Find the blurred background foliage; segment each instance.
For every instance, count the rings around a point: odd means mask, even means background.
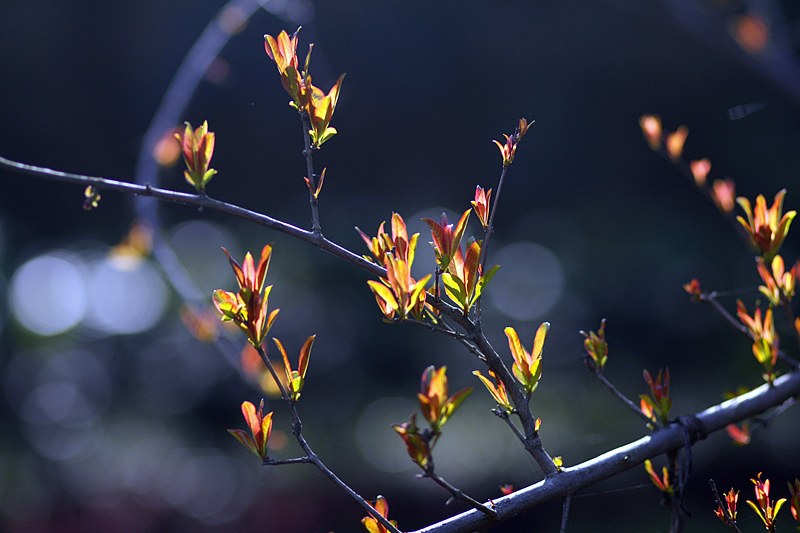
[[[421,237],[416,267],[420,276],[434,265],[421,217],[457,216],[468,207],[476,185],[495,188],[501,159],[492,141],[512,132],[520,116],[536,121],[520,146],[505,185],[489,262],[503,265],[488,290],[483,327],[501,354],[508,355],[502,327],[514,326],[527,347],[542,320],[552,324],[545,346],[543,379],[532,400],[547,450],[571,466],[645,435],[647,430],[603,390],[583,368],[580,330],[596,330],[605,316],[610,350],[606,376],[631,398],[647,390],[640,372],[671,367],[675,416],[718,404],[723,390],[760,385],[760,369],[749,348],[711,309],[692,304],[680,285],[696,276],[704,287],[723,290],[730,310],[738,296],[752,309],[759,282],[752,255],[729,224],[689,181],[647,148],[637,122],[642,113],[660,113],[667,131],[687,124],[686,158],[711,158],[711,179],[731,176],[747,198],[788,188],[786,209],[798,209],[800,157],[800,9],[793,1],[761,0],[397,2],[270,0],[238,31],[207,71],[181,121],[208,122],[217,136],[210,195],[304,227],[310,226],[299,121],[263,48],[263,36],[302,26],[299,51],[315,42],[311,69],[315,84],[327,90],[341,72],[347,72],[333,124],[340,132],[314,157],[317,171],[328,167],[320,208],[324,235],[358,253],[368,253],[353,226],[371,235],[396,210]],[[310,466],[261,467],[224,429],[245,427],[238,407],[263,395],[241,370],[242,334],[223,335],[217,346],[193,338],[178,316],[182,303],[156,263],[111,261],[109,251],[126,236],[136,215],[134,198],[105,192],[98,208],[85,213],[81,188],[2,172],[0,182],[0,529],[11,532],[92,531],[358,531],[364,513]],[[419,480],[391,423],[405,421],[414,409],[420,373],[428,364],[447,365],[452,391],[467,385],[479,388],[447,425],[435,453],[438,472],[480,500],[499,496],[502,483],[520,488],[540,480],[540,472],[489,409],[494,405],[471,373],[482,365],[456,343],[413,326],[384,324],[361,270],[270,230],[206,210],[161,204],[155,229],[208,304],[213,288],[235,289],[221,245],[238,258],[274,240],[271,306],[282,310],[272,331],[295,359],[306,336],[317,334],[300,408],[308,441],[330,467],[368,499],[383,493],[402,529],[419,528],[463,509],[432,483]],[[4,157],[61,170],[133,182],[141,139],[180,61],[224,3],[217,1],[60,2],[11,0],[0,4],[0,152]],[[797,411],[788,411],[742,449],[720,433],[697,445],[686,507],[693,514],[686,531],[718,530],[707,479],[752,498],[749,479],[762,470],[773,482],[775,497],[786,496],[783,481],[798,478]],[[668,516],[642,467],[576,496],[568,528],[604,532],[667,530]],[[557,529],[561,504],[553,501],[496,530]],[[288,414],[277,400],[267,400],[275,421],[276,458],[297,455]],[[160,185],[188,192],[179,164],[159,172]],[[799,229],[791,231],[782,254],[791,263],[797,259]],[[758,112],[731,121],[729,108],[763,102]],[[788,340],[788,323],[777,324]]]

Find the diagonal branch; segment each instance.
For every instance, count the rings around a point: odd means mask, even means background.
[[[651,419],[645,415],[643,411],[624,395],[612,384],[603,376],[602,371],[597,366],[591,358],[587,355],[584,360],[584,363],[597,380],[601,382],[612,395],[625,405],[626,407],[640,418],[644,420],[646,424],[657,426],[661,424],[658,421]]]
[[[290,411],[293,421],[293,432],[296,439],[305,453],[305,457],[283,461],[264,461],[263,465],[269,465],[291,463],[308,463],[312,464],[363,508],[391,533],[401,533],[395,527],[360,495],[344,482],[329,469],[312,449],[302,434],[302,423],[296,408],[296,400],[291,400],[284,386],[278,377],[274,368],[262,346],[255,346],[256,350],[272,376],[281,393],[283,399]]]
[[[378,277],[386,277],[385,269],[321,236],[265,215],[203,195],[184,193],[153,187],[149,184],[141,185],[104,178],[68,173],[9,160],[0,155],[0,167],[16,172],[46,179],[82,185],[90,185],[99,190],[107,190],[154,198],[178,204],[191,205],[212,209],[238,217],[281,232],[304,241],[345,260]]]
[[[543,481],[504,497],[493,500],[500,521],[511,518],[545,502],[558,498],[564,498],[580,489],[630,469],[657,455],[685,446],[685,430],[680,424],[674,423],[656,430],[653,434],[608,452],[576,466],[562,469],[560,473],[548,477]],[[728,425],[759,414],[800,394],[800,372],[792,372],[775,380],[773,387],[765,384],[748,393],[709,408],[697,414],[696,418],[706,435],[718,431]],[[421,529],[415,533],[465,533],[482,530],[497,522],[474,509]]]

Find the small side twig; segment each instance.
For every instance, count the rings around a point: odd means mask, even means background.
[[[488,254],[488,246],[490,238],[494,231],[494,226],[493,224],[498,204],[503,183],[509,166],[504,165],[499,179],[487,225],[484,231],[485,234],[481,249],[480,267],[480,271],[484,273]],[[481,302],[482,298],[478,298],[475,307],[475,316],[476,322],[480,327],[481,319]]]
[[[303,154],[306,162],[306,170],[308,174],[311,212],[312,216],[312,233],[319,235],[321,234],[321,229],[318,210],[318,200],[315,194],[317,187],[316,180],[313,169],[313,148],[311,144],[310,131],[311,127],[310,120],[307,112],[301,112],[301,118],[303,130],[304,146]]]
[[[310,457],[305,456],[299,457],[287,459],[271,459],[267,458],[261,463],[266,466],[277,466],[281,465],[294,464],[313,463],[313,461]]]
[[[603,376],[602,372],[597,367],[591,357],[586,356],[584,362],[589,370],[600,383],[604,385],[609,392],[631,411],[648,424],[657,427],[661,425],[660,423],[646,416],[641,409],[619,391]]]
[[[725,504],[724,506],[713,479],[709,480],[711,486],[714,497],[719,509],[723,512],[723,519],[724,523],[730,527],[736,533],[742,533],[739,529],[736,521],[730,514]]]
[[[744,325],[730,314],[719,302],[717,298],[718,295],[716,291],[708,293],[703,292],[699,297],[699,301],[705,303],[712,305],[732,327],[747,337],[752,341],[752,336]]]
[[[403,322],[419,325],[428,329],[433,332],[442,334],[458,339],[467,339],[467,336],[448,327],[443,327],[439,325],[419,320],[412,318],[406,317]]]
[[[503,409],[493,409],[492,411],[500,418],[506,421],[512,431],[516,436],[524,445],[525,439],[511,419],[508,412]]]
[[[452,498],[447,502],[449,503],[454,499],[458,499],[465,502],[474,508],[482,512],[492,518],[497,519],[498,515],[497,511],[475,500],[459,489],[450,484],[435,472],[431,461],[426,469],[424,474],[421,474],[422,477],[428,477],[452,494]]]

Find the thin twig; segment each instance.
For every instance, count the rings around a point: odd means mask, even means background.
[[[641,409],[614,387],[603,375],[601,370],[595,365],[593,360],[588,356],[583,360],[589,370],[597,380],[601,382],[612,395],[625,405],[626,407],[649,425],[654,426],[661,426],[659,422],[648,417],[643,413]]]
[[[710,483],[715,500],[719,508],[723,512],[725,524],[732,528],[735,533],[742,533],[739,529],[736,521],[730,514],[728,510],[727,505],[723,505],[722,500],[718,492],[717,488],[713,479],[709,479]]]
[[[746,326],[745,326],[735,318],[721,305],[717,299],[717,291],[713,291],[709,293],[702,293],[699,297],[699,301],[712,305],[732,327],[750,339],[753,340],[752,336]]]
[[[494,201],[492,205],[487,225],[484,231],[485,234],[481,249],[480,268],[480,272],[484,272],[488,254],[488,246],[491,235],[494,233],[494,220],[504,179],[507,173],[508,166],[504,165],[501,173],[495,193]],[[481,321],[481,297],[477,301],[475,305],[475,319],[479,328]]]
[[[409,323],[419,325],[428,329],[433,332],[440,333],[452,337],[456,339],[465,339],[468,337],[464,334],[456,331],[451,328],[446,328],[433,323],[414,319],[415,318],[406,318],[402,321]]]
[[[313,149],[310,137],[310,131],[311,127],[308,111],[304,111],[300,114],[303,128],[304,148],[303,154],[306,164],[306,171],[308,175],[311,212],[312,216],[312,233],[321,235],[321,229],[318,210],[318,199],[315,193],[317,189],[317,184],[313,168]],[[308,77],[305,82],[308,83]]]
[[[487,258],[487,253],[489,240],[494,231],[494,220],[498,204],[503,183],[508,170],[508,166],[504,164],[498,183],[497,188],[495,192],[495,196],[488,222],[485,231],[485,235],[482,248],[480,263],[481,270],[484,270]]]
[[[523,444],[525,443],[525,437],[521,434],[519,430],[513,422],[510,417],[508,412],[504,409],[492,409],[495,415],[504,420],[509,426],[512,431]]]
[[[314,463],[313,459],[307,456],[302,456],[304,457],[299,457],[287,459],[266,459],[261,463],[266,466],[276,466],[289,464],[293,464]]]
[[[432,466],[426,469],[424,477],[428,477],[451,493],[454,498],[464,501],[474,508],[492,518],[496,519],[498,515],[496,511],[477,501],[464,493],[459,489],[453,486],[435,472]]]
[[[332,472],[313,451],[302,434],[302,424],[296,408],[296,401],[291,399],[282,383],[279,379],[265,351],[262,346],[255,346],[256,350],[270,372],[280,391],[283,399],[289,409],[293,419],[293,432],[297,441],[306,454],[307,460],[298,462],[307,462],[313,464],[327,477],[359,504],[372,516],[392,533],[401,533],[389,521],[378,512],[361,496],[357,493]]]

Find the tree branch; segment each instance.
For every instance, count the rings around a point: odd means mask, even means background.
[[[302,434],[302,423],[296,408],[296,400],[291,400],[284,386],[278,377],[274,368],[262,346],[255,346],[256,350],[272,376],[281,393],[283,399],[290,411],[293,421],[293,433],[307,457],[287,460],[286,463],[311,463],[335,484],[346,493],[389,531],[393,533],[400,533],[394,526],[361,496],[331,471],[313,451]],[[262,464],[266,465],[281,464],[281,460],[277,462],[267,460]]]
[[[86,186],[90,185],[99,190],[108,190],[142,196],[148,196],[173,203],[198,206],[215,210],[235,216],[281,232],[309,243],[342,259],[378,277],[386,277],[385,269],[321,236],[265,215],[203,195],[178,192],[154,187],[148,184],[141,185],[102,178],[63,172],[13,161],[0,156],[0,167],[16,172],[36,177]]]
[[[493,500],[500,521],[511,518],[552,499],[565,497],[583,488],[632,468],[657,455],[685,446],[685,430],[679,423],[672,423],[636,441],[608,452],[576,466],[562,469],[560,473],[549,476],[543,481],[504,497]],[[772,386],[765,384],[748,393],[709,408],[697,414],[696,418],[706,434],[714,433],[728,425],[759,414],[800,394],[800,372],[794,372],[777,378]],[[463,533],[481,530],[497,523],[479,511],[471,510],[422,529],[413,533]]]

